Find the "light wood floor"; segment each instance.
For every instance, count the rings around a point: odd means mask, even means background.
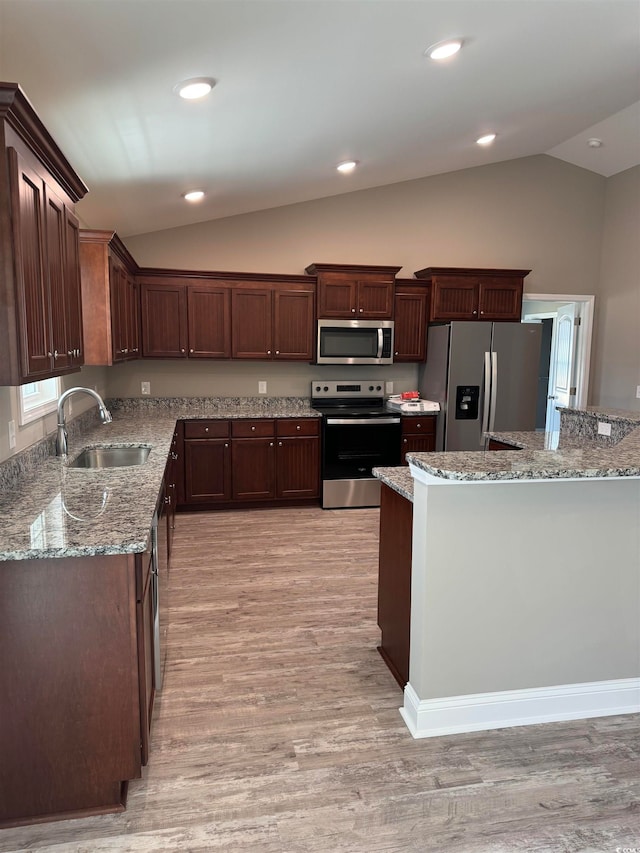
[[[640,720],[630,716],[413,741],[398,712],[403,696],[376,651],[377,537],[377,510],[329,511],[302,509],[179,516],[170,583],[170,633],[165,687],[156,708],[149,765],[142,780],[131,783],[126,813],[1,831],[0,850],[63,851],[255,851],[259,853],[373,853],[377,851],[415,851],[421,853],[579,853],[640,847]]]

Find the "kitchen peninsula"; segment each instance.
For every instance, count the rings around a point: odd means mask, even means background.
[[[391,491],[413,501],[409,676],[404,691],[403,717],[414,738],[534,723],[637,712],[640,702],[640,414],[602,410],[562,410],[560,436],[537,434],[497,434],[493,437],[517,451],[436,453],[408,455],[413,483],[401,469],[377,469],[376,474]],[[598,422],[611,424],[611,439],[597,437]],[[384,499],[381,508],[381,532],[385,522]]]

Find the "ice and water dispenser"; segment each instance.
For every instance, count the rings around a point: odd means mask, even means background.
[[[456,386],[456,395],[455,418],[461,420],[478,420],[480,386],[474,385],[472,386]]]

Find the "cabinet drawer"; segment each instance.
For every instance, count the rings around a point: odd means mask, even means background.
[[[428,435],[435,434],[435,416],[424,417],[416,416],[414,417],[402,417],[402,435]]]
[[[229,422],[225,420],[203,420],[199,421],[185,421],[184,434],[185,439],[194,438],[224,438],[229,436]]]
[[[249,420],[236,420],[232,421],[232,436],[236,438],[267,437],[271,437],[275,435],[275,421],[271,419],[267,420],[260,420],[253,419]]]
[[[303,419],[278,419],[277,424],[277,436],[314,436],[319,434],[319,419],[315,418],[307,418]]]

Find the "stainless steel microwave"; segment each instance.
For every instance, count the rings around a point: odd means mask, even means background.
[[[318,323],[317,346],[317,364],[393,364],[394,321],[389,320],[338,320],[320,319]]]

